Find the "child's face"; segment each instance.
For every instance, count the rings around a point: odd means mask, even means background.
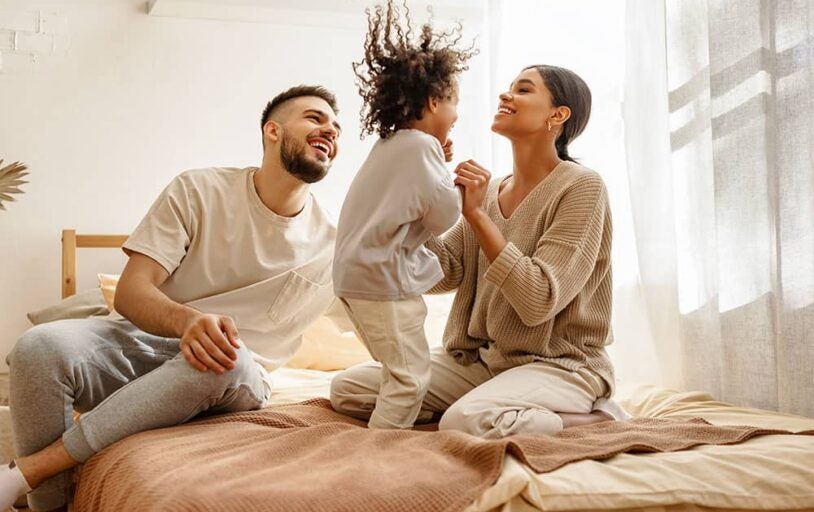
[[[447,141],[450,130],[458,118],[457,108],[459,96],[458,86],[456,82],[447,97],[440,100],[436,111],[438,131],[438,139],[443,144]]]

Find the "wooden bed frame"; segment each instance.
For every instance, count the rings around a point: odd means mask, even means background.
[[[76,294],[76,248],[120,248],[127,239],[129,235],[77,235],[75,230],[71,229],[62,230],[62,299]]]

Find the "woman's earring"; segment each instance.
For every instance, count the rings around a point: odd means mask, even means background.
[[[548,130],[550,133],[551,129],[551,126],[550,119],[547,123]]]

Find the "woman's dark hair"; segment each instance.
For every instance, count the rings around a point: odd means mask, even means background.
[[[412,30],[409,7],[404,3],[404,26],[400,25],[401,13],[392,0],[388,0],[385,6],[379,5],[365,10],[368,20],[368,30],[364,46],[364,58],[352,65],[363,104],[360,114],[363,135],[377,132],[383,139],[411,121],[420,119],[428,98],[446,98],[451,95],[455,78],[458,74],[467,69],[467,61],[477,52],[473,45],[465,49],[456,49],[462,27],[460,23],[449,32],[433,33],[431,20],[421,26],[420,34],[415,42],[411,40]]]
[[[551,65],[532,65],[523,69],[534,69],[538,71],[551,94],[554,107],[565,106],[570,107],[571,115],[562,127],[562,131],[555,141],[555,146],[560,159],[574,162],[577,161],[568,154],[568,145],[582,133],[586,126],[590,117],[591,107],[591,92],[584,80],[571,70]]]

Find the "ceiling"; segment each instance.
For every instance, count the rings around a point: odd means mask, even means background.
[[[146,6],[148,15],[231,21],[238,21],[260,23],[301,23],[323,25],[364,26],[365,18],[359,15],[364,12],[365,8],[384,1],[366,0],[148,0]],[[438,20],[465,18],[470,19],[481,19],[486,6],[486,0],[411,0],[408,5],[416,17],[424,18],[427,6],[431,5],[435,16]]]

